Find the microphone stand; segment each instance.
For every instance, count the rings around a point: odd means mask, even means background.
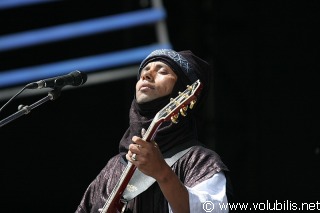
[[[15,113],[0,121],[0,127],[1,127],[18,118],[25,114],[27,114],[31,112],[31,110],[37,107],[50,100],[54,100],[58,98],[61,92],[61,87],[57,87],[51,91],[49,91],[47,96],[43,98],[29,106],[25,105],[27,106],[18,107],[18,111]]]

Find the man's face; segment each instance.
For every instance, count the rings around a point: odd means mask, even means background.
[[[136,99],[138,103],[143,103],[148,102],[161,97],[171,94],[174,86],[177,80],[177,76],[174,72],[169,66],[162,62],[156,61],[147,64],[141,71],[139,80],[136,84]]]

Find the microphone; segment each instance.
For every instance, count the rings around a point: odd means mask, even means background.
[[[27,85],[26,86],[27,89],[32,89],[51,88],[61,88],[67,85],[78,86],[83,85],[87,80],[87,75],[77,70],[66,75],[60,76],[55,77],[37,81],[37,82],[30,83]]]

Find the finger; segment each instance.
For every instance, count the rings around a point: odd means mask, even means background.
[[[135,153],[131,156],[131,160],[136,161],[137,161],[137,155]]]
[[[135,136],[134,137],[133,135],[132,140],[135,144],[140,145],[140,147],[145,147],[148,142],[144,141],[142,138]]]
[[[143,147],[141,145],[137,144],[130,144],[129,146],[129,150],[131,153],[130,157],[133,153],[139,154],[141,150],[139,150]]]
[[[126,158],[128,161],[132,161],[132,160],[129,154],[126,154]]]
[[[125,156],[127,160],[133,163],[133,161],[137,161],[137,154],[133,153],[129,151],[126,155],[127,156]]]

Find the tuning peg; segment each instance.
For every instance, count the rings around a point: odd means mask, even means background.
[[[189,109],[190,108],[191,110],[194,106],[196,102],[196,100],[192,100],[190,103]]]
[[[187,115],[186,112],[188,108],[188,106],[185,106],[180,109],[180,113],[182,116],[186,116]]]
[[[172,98],[170,98],[170,102],[177,106],[179,105],[179,102]]]
[[[178,119],[177,121],[179,114],[178,113],[172,116],[171,117],[171,121],[176,124],[177,122],[178,124]]]

